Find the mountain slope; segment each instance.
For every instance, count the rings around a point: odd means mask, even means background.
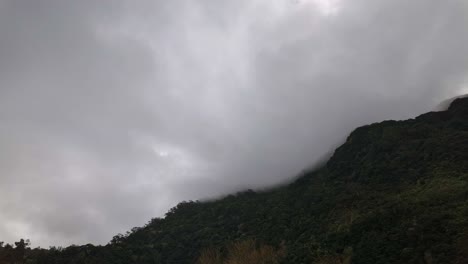
[[[354,263],[468,263],[468,97],[454,100],[447,111],[427,113],[414,119],[403,121],[387,121],[357,128],[325,165],[314,171],[305,173],[291,184],[262,192],[247,191],[228,196],[220,200],[207,202],[184,202],[169,211],[163,219],[153,219],[145,227],[133,229],[129,234],[116,236],[106,247],[85,246],[46,250],[27,250],[22,256],[32,263],[194,263],[204,248],[222,248],[230,242],[253,238],[260,242],[278,247],[282,245],[286,250],[285,263],[341,263],[323,261],[327,259],[347,259]],[[11,251],[1,248],[0,258]]]

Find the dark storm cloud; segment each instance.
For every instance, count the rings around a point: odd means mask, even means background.
[[[444,99],[466,91],[468,67],[467,3],[461,0],[377,0],[230,1],[226,0],[187,1],[113,1],[5,0],[0,2],[0,187],[1,194],[0,240],[11,241],[20,237],[32,238],[33,245],[62,245],[87,242],[106,243],[113,235],[158,216],[181,200],[211,197],[244,187],[262,187],[287,180],[303,169],[312,165],[329,152],[356,126],[385,119],[404,119],[430,110]]]

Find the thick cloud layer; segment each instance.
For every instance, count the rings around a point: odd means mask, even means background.
[[[444,99],[466,91],[468,80],[468,6],[465,0],[220,0],[123,1],[0,0],[0,194],[0,240],[12,241],[21,237],[30,238],[34,246],[62,245],[86,243],[106,243],[115,234],[143,224],[151,218],[163,215],[165,211],[182,200],[208,198],[241,188],[267,186],[287,180],[303,169],[312,165],[329,152],[356,126],[385,119],[404,119],[430,110]]]

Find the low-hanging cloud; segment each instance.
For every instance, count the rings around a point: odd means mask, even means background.
[[[0,240],[12,241],[24,237],[41,246],[107,242],[115,234],[159,216],[181,200],[206,198],[247,187],[261,187],[283,182],[329,153],[356,126],[385,119],[404,119],[431,110],[442,100],[466,91],[468,76],[468,4],[462,0],[218,0],[124,1],[0,0],[0,193]]]

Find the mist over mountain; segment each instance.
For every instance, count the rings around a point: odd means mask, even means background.
[[[456,99],[460,98],[464,98],[468,97],[468,94],[463,94],[465,95],[461,95],[445,100],[438,105],[434,110],[437,111],[443,111],[447,110],[450,106],[451,103]]]
[[[19,238],[30,238],[34,246],[63,246],[88,243],[105,244],[117,233],[122,233],[166,212],[181,201],[216,197],[240,190],[270,187],[289,180],[305,168],[313,167],[325,155],[333,151],[355,127],[388,119],[403,120],[431,110],[444,100],[467,92],[468,54],[468,3],[462,0],[231,0],[214,0],[126,1],[0,0],[0,194],[0,240],[12,243]]]
[[[266,263],[370,264],[381,263],[466,263],[468,259],[468,206],[468,98],[459,98],[454,100],[446,111],[426,113],[416,118],[403,121],[386,121],[368,125],[355,129],[327,162],[314,170],[306,171],[291,183],[266,191],[247,190],[212,201],[185,201],[173,208],[162,218],[154,218],[143,227],[135,227],[123,235],[118,233],[106,246],[83,245],[64,248],[29,249],[27,241],[21,240],[14,246],[0,244],[0,264],[23,263],[84,263],[88,264],[123,263],[188,263],[208,264],[231,263],[251,264]]]

